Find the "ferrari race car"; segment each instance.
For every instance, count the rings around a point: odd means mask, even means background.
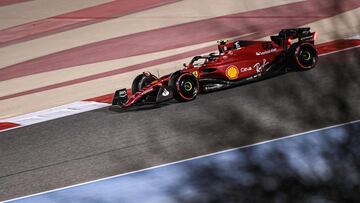
[[[148,104],[156,104],[173,98],[180,102],[184,102],[194,100],[199,93],[205,93],[226,88],[260,80],[286,73],[290,71],[304,71],[314,68],[318,60],[318,55],[314,45],[316,33],[310,31],[310,28],[296,28],[294,29],[284,29],[280,31],[278,35],[271,36],[271,41],[218,41],[218,52],[203,56],[197,56],[193,57],[189,64],[184,64],[184,68],[173,73],[159,78],[149,72],[145,72],[137,76],[133,81],[131,89],[131,94],[125,89],[121,89],[116,91],[113,98],[112,105],[117,105],[123,108]]]

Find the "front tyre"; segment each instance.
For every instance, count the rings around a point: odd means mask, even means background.
[[[144,74],[144,73],[139,75],[133,80],[131,91],[132,91],[132,94],[134,94],[142,89],[146,86],[150,84],[157,79],[156,77],[150,74]]]
[[[291,53],[290,53],[292,65],[298,70],[305,71],[303,70],[308,70],[314,68],[318,60],[318,54],[316,50],[312,44],[308,43],[304,43],[298,44],[299,43],[292,45],[295,46],[290,49]]]
[[[169,82],[173,89],[173,96],[177,101],[182,102],[190,101],[195,99],[199,92],[199,83],[196,77],[194,76],[190,73],[177,73],[173,75],[172,76]]]

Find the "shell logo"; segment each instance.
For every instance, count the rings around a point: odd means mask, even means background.
[[[226,69],[226,73],[225,71],[227,77],[231,80],[236,79],[238,78],[239,70],[236,66],[232,65],[230,66]]]

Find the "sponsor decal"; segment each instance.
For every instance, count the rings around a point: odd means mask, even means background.
[[[267,59],[263,59],[263,63],[261,64],[262,63],[257,63],[254,65],[254,69],[255,67],[258,74],[259,73],[263,72],[263,69],[266,68],[264,67],[270,63],[265,60]]]
[[[246,68],[242,68],[241,67],[240,72],[245,72],[253,70],[253,68],[252,67],[248,67]]]
[[[277,48],[272,48],[274,49],[270,49],[262,52],[256,52],[256,55],[261,56],[259,55],[264,55],[269,54],[273,52],[276,52],[277,50]]]
[[[199,71],[194,71],[193,73],[192,71],[193,77],[194,75],[197,79],[199,75],[198,72]]]
[[[162,96],[164,96],[165,97],[169,95],[169,92],[165,87],[163,93],[162,91]]]
[[[236,66],[233,65],[229,66],[226,70],[226,76],[231,80],[236,79],[238,78],[239,70]]]
[[[257,73],[259,73],[263,72],[263,69],[266,68],[264,67],[270,63],[265,60],[267,59],[263,59],[263,63],[261,64],[262,63],[257,63],[251,67],[247,67],[243,68],[240,69],[240,72],[246,72],[251,71],[255,69]]]

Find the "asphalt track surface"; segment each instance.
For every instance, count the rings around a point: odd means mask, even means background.
[[[360,56],[360,48],[321,57],[317,68],[311,71],[292,73],[260,82],[200,96],[194,101],[186,103],[171,102],[158,108],[151,108],[134,111],[117,111],[113,109],[105,108],[38,124],[0,133],[0,201],[101,178],[209,153],[319,128],[360,119]]]

